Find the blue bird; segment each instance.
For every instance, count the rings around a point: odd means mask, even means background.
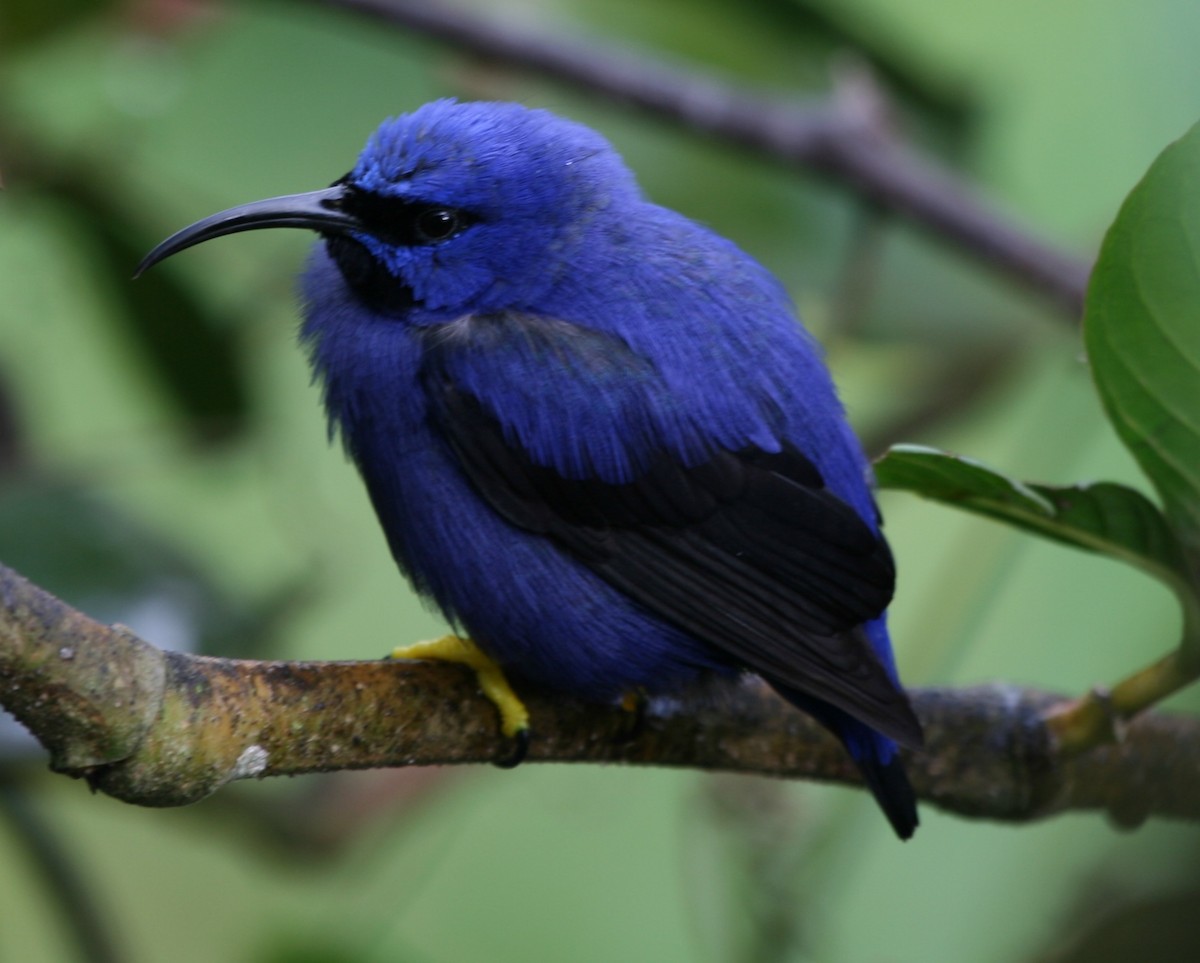
[[[511,736],[528,730],[523,707],[505,684],[505,675],[590,701],[671,690],[702,672],[753,671],[842,740],[899,837],[910,838],[918,822],[915,799],[896,748],[920,748],[923,733],[897,678],[885,621],[895,570],[872,495],[868,463],[847,423],[820,353],[776,278],[731,242],[646,198],[613,147],[592,129],[519,104],[440,101],[384,122],[369,140],[352,171],[325,190],[251,203],[208,217],[164,241],[145,258],[138,272],[186,247],[221,235],[268,227],[305,228],[321,235],[302,278],[302,333],[331,423],[360,472],[398,566],[478,649],[452,636],[398,655],[456,657],[476,667]]]

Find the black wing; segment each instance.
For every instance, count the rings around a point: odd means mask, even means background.
[[[859,626],[882,613],[892,598],[895,567],[888,546],[849,506],[827,490],[815,466],[794,447],[775,454],[754,448],[718,453],[704,463],[687,468],[664,455],[632,483],[566,479],[555,470],[535,463],[526,451],[506,440],[502,426],[474,396],[436,375],[426,379],[434,415],[466,473],[483,497],[512,524],[553,538],[611,584],[659,616],[687,630],[771,682],[826,701],[907,746],[920,745],[920,728],[904,695],[887,675]]]

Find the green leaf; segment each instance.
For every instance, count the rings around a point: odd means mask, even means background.
[[[1200,129],[1199,125],[1164,150],[1126,200],[1105,239],[1090,283],[1085,310],[1085,343],[1096,384],[1111,422],[1160,493],[1166,513],[1181,537],[1193,550],[1200,549]]]
[[[1159,509],[1137,490],[1113,483],[1067,486],[1022,483],[973,460],[920,446],[900,445],[892,447],[875,465],[876,477],[881,488],[903,490],[997,519],[1060,542],[1123,560],[1161,579],[1178,592],[1187,593],[1186,569],[1182,550]]]

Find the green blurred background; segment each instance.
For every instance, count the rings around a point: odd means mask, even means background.
[[[549,107],[596,127],[617,143],[650,195],[732,237],[781,276],[828,351],[853,419],[874,452],[898,439],[959,450],[1021,477],[1060,483],[1108,478],[1147,487],[1103,420],[1072,323],[953,251],[858,204],[851,195],[604,101],[315,4],[4,0],[0,16],[0,559],[94,615],[127,623],[153,642],[219,654],[303,658],[371,657],[442,629],[398,578],[354,472],[327,443],[322,415],[295,337],[294,277],[310,237],[265,231],[204,246],[132,283],[132,265],[159,238],[203,215],[246,200],[322,187],[345,172],[377,121],[438,96],[508,99]],[[85,916],[32,852],[58,853],[95,914],[115,959],[136,961],[770,961],[1198,960],[1200,837],[1194,828],[1154,822],[1128,834],[1089,814],[1019,828],[971,822],[926,808],[917,839],[900,846],[862,792],[693,773],[571,767],[365,773],[237,786],[185,811],[134,810],[46,772],[38,750],[0,724],[0,962],[81,959],[71,922]],[[988,5],[939,0],[474,0],[489,15],[616,46],[794,97],[827,97],[840,75],[868,68],[892,103],[897,128],[1039,234],[1087,255],[1152,157],[1200,116],[1200,6],[1188,0],[1018,0]],[[1166,591],[1135,572],[901,495],[884,494],[883,507],[902,576],[892,621],[904,677],[913,685],[1006,681],[1074,692],[1121,677],[1173,645],[1179,620]],[[1200,710],[1195,691],[1173,704]]]

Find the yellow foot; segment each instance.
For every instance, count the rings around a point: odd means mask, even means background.
[[[516,741],[515,753],[495,764],[505,767],[515,766],[521,761],[527,751],[529,740],[529,714],[524,704],[514,692],[499,666],[470,640],[454,635],[447,635],[438,639],[424,641],[394,649],[390,657],[396,659],[443,661],[466,665],[474,671],[483,693],[496,707],[500,715],[502,732],[507,737]]]
[[[645,727],[647,699],[646,693],[641,689],[633,689],[625,692],[620,701],[619,705],[622,711],[626,713],[624,724],[618,738],[620,742],[631,742],[641,734]]]

